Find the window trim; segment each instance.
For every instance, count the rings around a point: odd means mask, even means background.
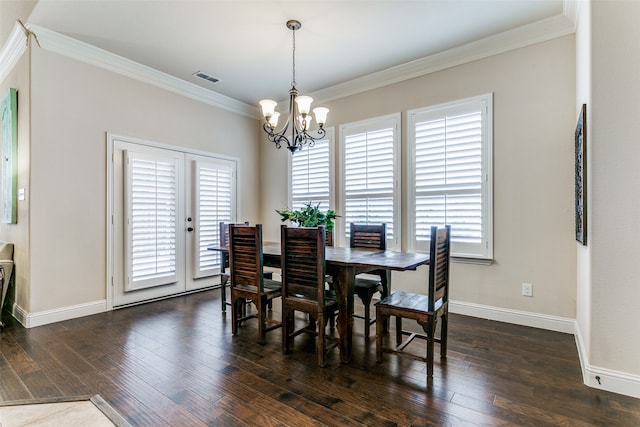
[[[488,125],[483,128],[482,149],[482,160],[483,182],[481,192],[483,201],[482,205],[483,221],[483,243],[484,247],[483,254],[473,253],[461,253],[454,250],[456,244],[452,241],[452,258],[460,261],[469,262],[476,260],[483,264],[493,260],[493,247],[494,243],[493,230],[493,93],[485,94],[407,111],[406,129],[407,133],[407,147],[405,156],[406,172],[405,178],[407,185],[407,234],[408,238],[407,246],[410,251],[424,250],[418,244],[416,237],[416,220],[415,216],[416,202],[415,175],[416,168],[415,161],[415,132],[416,116],[426,113],[431,113],[471,103],[484,103],[483,124]]]
[[[393,145],[393,170],[394,177],[393,196],[393,238],[387,240],[387,249],[396,250],[401,249],[402,235],[402,215],[401,210],[403,193],[402,192],[402,162],[401,151],[402,138],[401,113],[399,112],[382,116],[339,125],[340,151],[338,162],[339,177],[338,181],[339,191],[337,203],[337,213],[344,217],[346,206],[345,163],[346,135],[373,130],[385,127],[385,122],[390,124],[394,129]],[[348,244],[345,219],[340,217],[336,224],[336,233],[334,233],[334,240],[340,246]]]

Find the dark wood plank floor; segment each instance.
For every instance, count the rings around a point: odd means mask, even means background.
[[[256,343],[256,326],[246,324],[235,338],[231,334],[230,315],[220,313],[219,290],[212,290],[30,329],[23,328],[5,314],[6,327],[0,334],[0,401],[99,394],[133,426],[260,426],[355,425],[378,426],[481,426],[640,426],[640,400],[584,387],[573,336],[451,314],[448,356],[445,363],[436,357],[433,386],[427,388],[424,363],[387,354],[382,364],[375,363],[375,338],[365,343],[361,320],[356,319],[353,360],[348,366],[340,364],[337,348],[324,369],[317,368],[312,339],[297,337],[292,354],[282,355],[280,329],[269,333],[265,347]],[[273,315],[280,315],[276,304]]]

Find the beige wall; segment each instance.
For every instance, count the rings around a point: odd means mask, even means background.
[[[8,38],[18,19],[25,23],[30,15],[38,0],[0,0],[0,48],[2,47]]]
[[[27,51],[20,59],[4,81],[0,83],[0,97],[4,97],[9,88],[16,88],[18,100],[18,157],[17,184],[19,189],[23,188],[28,193],[29,189],[30,173],[30,88],[29,81],[30,59]],[[0,239],[14,244],[14,259],[15,263],[14,276],[15,287],[10,288],[5,303],[9,311],[13,301],[22,306],[28,306],[30,291],[28,287],[30,270],[29,241],[29,200],[18,201],[17,224],[0,224]],[[0,140],[0,150],[3,145]]]
[[[575,46],[573,35],[452,68],[436,73],[334,101],[326,104],[330,109],[329,124],[337,129],[341,124],[397,112],[403,112],[403,134],[406,128],[405,114],[407,110],[494,92],[494,264],[489,266],[454,263],[451,268],[452,283],[451,298],[463,302],[543,314],[573,319],[576,312],[576,256],[573,217],[573,130],[575,126]],[[265,223],[265,238],[277,235],[278,219],[273,210],[287,203],[286,158],[289,154],[284,150],[276,150],[263,140],[261,150],[263,168],[261,190],[270,197],[262,200],[262,219]],[[415,273],[395,273],[393,280],[395,289],[420,290],[426,269]],[[521,296],[521,282],[532,282],[534,296],[529,298]],[[403,152],[406,146],[406,137],[402,136]],[[407,236],[404,230],[403,239],[406,247]],[[341,138],[336,131],[336,142]]]
[[[581,352],[588,358],[591,340],[591,250],[593,215],[591,211],[593,198],[592,194],[593,168],[593,153],[591,139],[592,119],[591,68],[591,10],[589,1],[581,4],[576,31],[576,102],[575,111],[576,121],[583,104],[587,104],[587,246],[576,243],[577,253],[577,292],[576,333],[578,337],[577,342],[582,347]]]
[[[240,159],[239,178],[241,199],[237,211],[241,218],[254,221],[258,218],[258,194],[259,164],[256,156],[257,126],[255,120],[224,111],[140,82],[42,49],[34,48],[32,80],[32,166],[30,203],[31,207],[31,300],[27,311],[34,313],[93,302],[106,299],[106,203],[107,133],[236,157]]]
[[[638,222],[640,207],[640,193],[638,189],[640,170],[638,163],[640,156],[640,121],[638,117],[638,100],[640,96],[640,62],[637,43],[628,43],[640,39],[640,2],[616,1],[591,3],[591,83],[592,103],[590,144],[592,156],[591,189],[591,239],[591,329],[589,359],[590,365],[640,376],[640,344],[637,327],[640,323],[640,264],[638,260],[640,252],[640,236]],[[640,381],[636,378],[636,396],[640,396]]]

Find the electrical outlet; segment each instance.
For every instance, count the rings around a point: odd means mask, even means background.
[[[533,285],[530,283],[522,283],[522,294],[523,296],[532,297],[532,291]]]

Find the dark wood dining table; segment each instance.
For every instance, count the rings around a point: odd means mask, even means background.
[[[339,343],[340,355],[342,363],[347,363],[351,360],[354,305],[353,301],[355,280],[356,275],[362,273],[373,270],[399,271],[414,270],[421,265],[429,265],[429,254],[402,252],[389,250],[383,251],[373,251],[351,248],[326,246],[325,253],[326,273],[333,277],[333,284],[339,306],[339,312],[336,323],[339,335]],[[279,242],[263,242],[263,261],[265,266],[280,268],[281,246]],[[228,247],[212,246],[207,249],[228,253]]]

